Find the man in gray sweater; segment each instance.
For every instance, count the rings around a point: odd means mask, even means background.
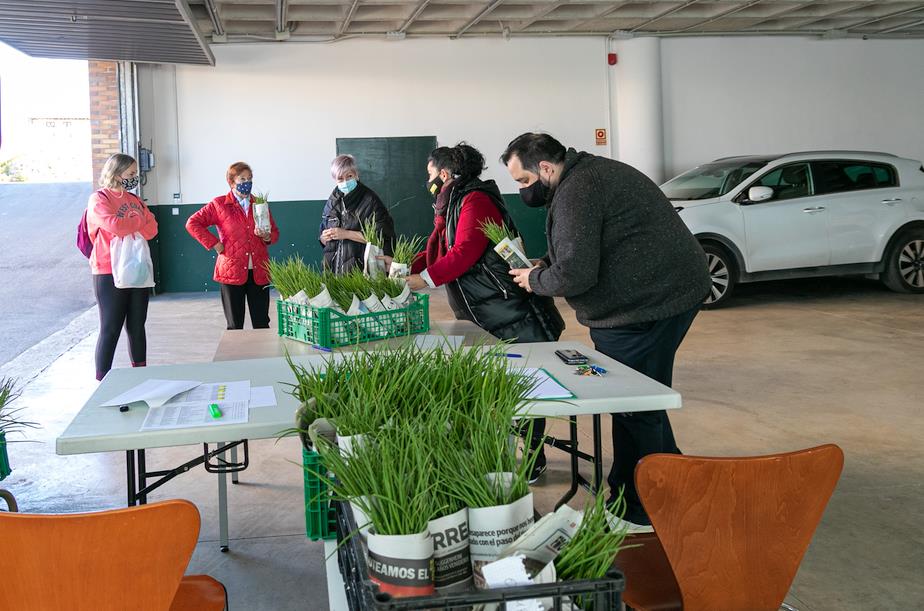
[[[533,268],[510,271],[519,285],[539,295],[563,296],[574,309],[579,322],[587,327],[597,350],[666,385],[671,386],[674,356],[711,285],[704,252],[657,185],[639,171],[621,162],[566,148],[548,134],[526,133],[511,141],[501,159],[514,179],[521,185],[520,194],[526,206],[548,206],[546,225],[548,255]],[[634,467],[643,456],[653,453],[679,453],[667,414],[661,411],[613,415],[614,462],[608,477],[612,501],[622,486],[627,506],[625,519],[639,530],[650,530],[650,522],[642,507],[634,485]]]

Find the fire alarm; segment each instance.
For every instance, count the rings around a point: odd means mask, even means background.
[[[607,60],[608,64],[612,66],[617,64],[618,58],[617,54],[615,53],[608,53],[607,58]]]

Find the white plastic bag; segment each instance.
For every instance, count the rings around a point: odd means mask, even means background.
[[[124,237],[115,237],[110,242],[110,259],[114,284],[117,289],[154,287],[153,266],[148,243],[140,233],[136,232]]]

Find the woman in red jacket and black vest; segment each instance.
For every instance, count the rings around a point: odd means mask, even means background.
[[[493,249],[482,229],[482,225],[487,221],[503,224],[516,233],[516,227],[505,206],[500,191],[493,180],[482,181],[479,177],[484,168],[484,156],[472,146],[462,143],[454,147],[440,147],[431,152],[427,166],[430,192],[435,195],[434,229],[427,242],[426,251],[417,256],[407,281],[412,290],[445,285],[449,303],[457,319],[471,321],[498,338],[512,340],[518,343],[557,341],[565,326],[552,298],[538,296],[523,289],[514,283],[509,273],[509,266]],[[545,425],[545,419],[535,419],[533,446],[542,443]],[[545,469],[545,455],[541,454],[530,477],[532,483]]]
[[[220,292],[228,329],[242,329],[244,324],[245,298],[250,314],[253,329],[269,328],[269,277],[266,265],[269,259],[267,246],[278,241],[278,229],[270,213],[271,231],[261,233],[255,224],[253,212],[252,171],[249,165],[243,162],[236,162],[227,169],[226,178],[231,191],[215,198],[190,217],[186,224],[187,231],[206,249],[213,249],[217,252],[214,280],[220,284]],[[207,228],[217,226],[218,238]]]

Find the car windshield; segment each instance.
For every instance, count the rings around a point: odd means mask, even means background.
[[[674,178],[660,187],[670,200],[698,200],[719,197],[727,193],[766,164],[766,160],[756,160],[752,159],[744,161],[740,159],[714,162],[697,167]]]

